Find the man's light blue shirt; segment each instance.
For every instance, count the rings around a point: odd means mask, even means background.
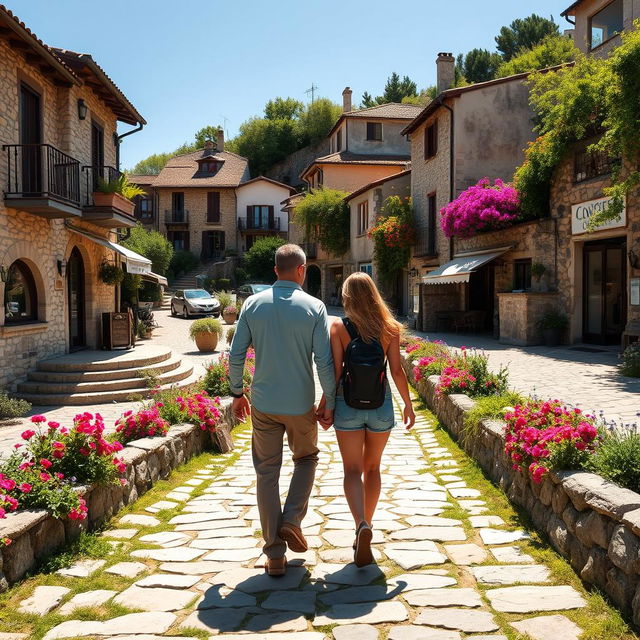
[[[327,314],[325,304],[305,292],[297,283],[286,280],[278,280],[272,287],[249,297],[242,308],[230,351],[230,379],[232,392],[239,393],[243,390],[242,378],[246,352],[251,345],[256,351],[256,362],[251,394],[251,404],[261,412],[270,414],[301,415],[306,413],[312,408],[315,398],[312,358],[315,362],[321,386],[325,395],[327,409],[334,409],[336,385],[329,335]]]

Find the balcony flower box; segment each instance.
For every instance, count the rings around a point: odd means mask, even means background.
[[[93,198],[94,206],[99,207],[107,207],[116,209],[131,216],[133,215],[135,208],[135,203],[129,200],[123,196],[117,193],[105,193],[97,191],[93,193]]]

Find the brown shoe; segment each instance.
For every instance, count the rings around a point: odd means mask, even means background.
[[[372,529],[367,523],[363,522],[358,529],[356,537],[356,547],[354,557],[354,562],[358,568],[374,563],[374,559],[371,547],[371,543],[373,535]]]
[[[265,567],[266,571],[269,576],[277,577],[285,575],[287,565],[286,558],[285,556],[278,558],[268,558],[265,563]]]
[[[308,544],[300,528],[290,523],[284,523],[282,527],[280,528],[279,533],[280,538],[286,542],[290,550],[296,553],[302,553],[308,551]]]

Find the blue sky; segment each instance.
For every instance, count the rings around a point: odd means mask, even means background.
[[[112,0],[98,3],[94,0],[5,0],[5,4],[47,44],[92,54],[148,121],[143,131],[123,140],[122,165],[127,168],[151,153],[171,150],[193,137],[194,131],[207,124],[222,124],[224,116],[229,137],[235,135],[241,122],[261,113],[266,100],[276,96],[289,96],[306,101],[305,90],[315,83],[319,94],[340,103],[342,88],[351,86],[357,103],[365,89],[374,95],[381,93],[385,81],[392,71],[408,75],[422,88],[435,83],[435,57],[439,51],[464,52],[474,47],[495,48],[494,37],[501,26],[533,12],[546,16],[553,15],[563,28],[570,26],[558,16],[571,0],[538,0],[524,3],[517,0],[406,0],[399,2],[392,0],[306,0],[251,0],[228,2],[213,0]]]

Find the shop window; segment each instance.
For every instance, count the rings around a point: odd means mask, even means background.
[[[513,289],[517,291],[526,291],[531,289],[531,277],[532,259],[523,259],[514,261],[514,266]]]
[[[366,131],[367,135],[366,139],[369,141],[382,141],[382,123],[374,122],[366,122]]]
[[[574,170],[574,181],[579,182],[587,180],[611,173],[614,161],[606,152],[600,151],[589,151],[587,145],[577,151],[575,155]]]
[[[623,30],[623,0],[614,0],[592,16],[589,21],[590,25],[590,48],[594,49],[612,38]]]
[[[4,292],[5,324],[11,324],[36,321],[37,317],[37,293],[34,278],[28,266],[23,262],[18,260],[9,267]]]

